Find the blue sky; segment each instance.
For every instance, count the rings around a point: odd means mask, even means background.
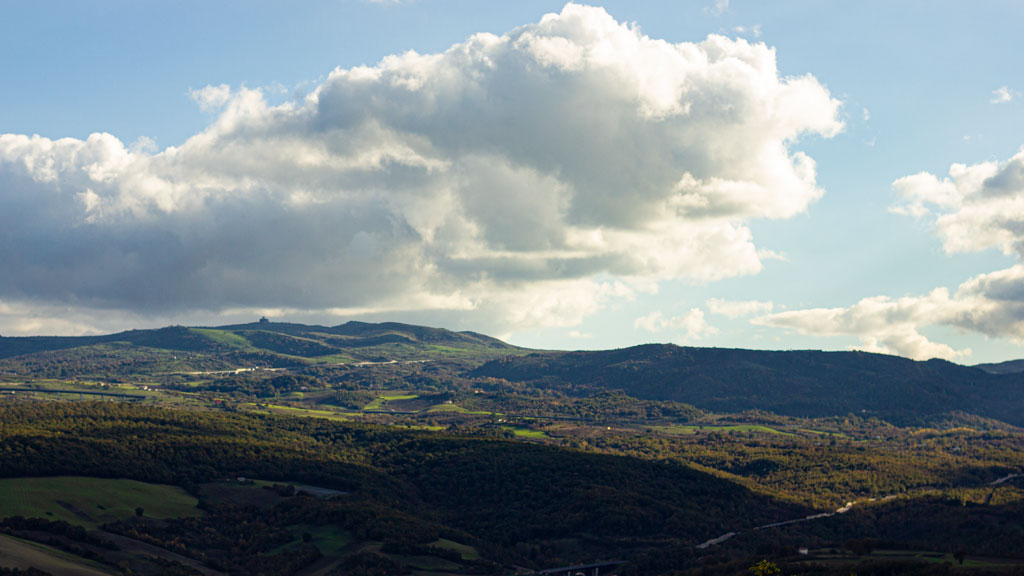
[[[1024,51],[1015,25],[1024,19],[1020,2],[614,2],[566,7],[563,2],[361,2],[78,2],[3,3],[0,108],[0,264],[0,335],[101,332],[169,324],[219,324],[266,314],[276,319],[334,324],[350,319],[418,322],[496,334],[520,345],[551,348],[609,348],[659,340],[706,347],[861,349],[974,363],[1024,357],[1024,274],[1018,266],[1022,233],[1024,80],[1014,57]]]

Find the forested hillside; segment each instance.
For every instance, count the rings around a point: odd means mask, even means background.
[[[874,417],[900,424],[920,423],[936,415],[961,411],[1024,426],[1024,373],[996,374],[939,360],[920,362],[895,356],[858,352],[776,351],[680,347],[672,345],[647,345],[611,351],[543,353],[492,360],[471,373],[476,376],[497,378],[549,388],[583,388],[618,389],[641,399],[681,401],[713,412],[736,412],[755,409],[795,416],[818,417],[851,414]]]
[[[446,535],[476,546],[492,561],[540,567],[655,547],[668,540],[692,546],[728,530],[738,522],[774,522],[807,514],[807,508],[781,502],[680,464],[583,452],[495,438],[421,432],[320,420],[158,409],[115,403],[0,403],[0,474],[4,477],[79,475],[181,485],[202,499],[204,484],[226,478],[257,478],[287,484],[304,483],[347,492],[346,497],[321,502],[291,520],[250,512],[262,523],[289,522],[333,526],[393,548],[424,546]],[[227,550],[212,549],[215,544],[192,539],[182,553],[201,559],[220,557],[221,568],[244,567],[248,554],[266,554],[282,542],[260,544],[224,541]],[[220,532],[221,515],[237,515],[244,511],[215,509],[207,516],[168,526],[130,525],[133,533],[159,542],[187,537],[180,530]]]
[[[67,337],[0,337],[0,373],[41,377],[91,377],[108,380],[112,377],[149,376],[158,373],[263,368],[301,367],[309,365],[430,359],[475,365],[486,360],[525,351],[490,337],[470,332],[460,332],[396,323],[372,324],[354,321],[334,327],[268,322],[205,328],[169,327],[151,330],[137,330],[102,336]]]
[[[974,556],[961,570],[985,572],[1024,565],[1017,552],[1024,549],[1024,430],[1020,373],[998,374],[941,361],[919,362],[877,354],[805,351],[771,352],[652,345],[601,352],[540,352],[520,349],[479,334],[397,324],[349,323],[336,327],[262,322],[212,328],[173,327],[85,338],[0,338],[0,476],[17,497],[0,494],[0,569],[40,565],[57,575],[71,553],[75,570],[130,574],[417,574],[523,574],[553,567],[609,560],[605,574],[743,574],[769,559],[791,574],[946,573],[954,561]],[[146,492],[185,503],[169,510],[161,497],[118,493],[141,481]]]

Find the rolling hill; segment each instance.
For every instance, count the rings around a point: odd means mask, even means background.
[[[858,352],[778,351],[682,347],[671,345],[647,345],[617,350],[529,355],[492,360],[472,372],[473,376],[498,378],[552,388],[573,388],[620,389],[640,399],[681,401],[713,412],[737,412],[747,410],[763,410],[785,415],[815,417],[852,414],[865,417],[873,416],[899,424],[918,423],[935,416],[960,411],[1024,426],[1024,373],[994,374],[975,367],[967,367],[940,360],[915,361],[895,356]]]
[[[492,358],[526,352],[494,338],[471,332],[460,332],[396,323],[373,324],[354,321],[332,327],[272,322],[262,322],[214,327],[190,327],[174,326],[149,330],[133,330],[110,335],[73,337],[0,337],[0,371],[21,375],[60,377],[141,374],[177,371],[220,370],[255,367],[288,367],[330,363],[428,359],[477,364]]]
[[[58,378],[108,378],[260,367],[299,368],[322,365],[407,361],[429,361],[450,366],[449,373],[472,379],[493,378],[522,383],[578,396],[616,389],[641,400],[681,402],[722,414],[758,409],[788,416],[811,417],[855,415],[882,419],[898,424],[919,424],[952,412],[962,412],[1024,426],[1024,374],[1007,365],[968,367],[940,360],[920,362],[895,356],[858,352],[774,351],[647,345],[615,350],[575,352],[529,351],[481,334],[394,323],[349,322],[333,327],[262,321],[253,323],[214,327],[170,327],[100,336],[0,338],[0,374]]]
[[[232,573],[253,573],[245,563],[292,540],[280,527],[295,524],[300,532],[331,525],[359,540],[383,542],[383,550],[421,548],[443,536],[472,543],[492,559],[520,565],[570,561],[564,554],[631,554],[660,546],[668,539],[694,545],[724,532],[736,524],[775,522],[805,515],[812,510],[754,492],[735,483],[683,465],[484,437],[438,434],[320,420],[282,418],[262,415],[183,411],[109,403],[0,404],[0,434],[11,448],[0,454],[0,477],[32,477],[78,475],[188,486],[201,500],[214,495],[215,481],[242,476],[286,483],[307,483],[345,492],[343,497],[324,500],[302,498],[286,501],[272,510],[205,505],[203,516],[187,510],[188,518],[157,523],[126,522],[106,529],[177,549],[164,542],[186,542],[185,551],[200,559],[217,558]],[[284,540],[263,542],[252,531],[263,525],[265,535],[281,534]],[[240,532],[234,529],[240,518],[251,526]],[[291,573],[261,567],[261,573]]]

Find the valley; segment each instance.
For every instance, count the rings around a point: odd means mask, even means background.
[[[405,325],[351,323],[331,328],[264,322],[216,328],[173,328],[85,338],[0,338],[0,482],[61,487],[68,495],[0,500],[4,536],[82,554],[90,569],[116,573],[417,574],[526,574],[558,566],[615,561],[606,574],[734,574],[767,559],[791,573],[826,574],[908,565],[924,574],[943,570],[1011,573],[1024,567],[1024,430],[1018,427],[1021,374],[853,352],[768,352],[649,346],[603,352],[551,352],[520,349],[482,335]],[[146,500],[130,501],[127,481],[179,492],[194,502],[190,511],[162,512]],[[123,499],[97,500],[98,480]],[[120,542],[116,552],[87,538]],[[156,557],[140,552],[146,545],[167,552]],[[897,405],[900,395],[918,399]]]

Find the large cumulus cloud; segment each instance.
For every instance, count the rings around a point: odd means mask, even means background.
[[[921,359],[936,357],[952,359],[968,356],[970,349],[956,350],[945,344],[930,341],[919,331],[926,326],[945,326],[1024,343],[1024,265],[1018,264],[1010,268],[979,275],[961,284],[952,295],[942,287],[926,295],[892,299],[884,296],[867,298],[849,307],[787,311],[758,318],[754,323],[792,328],[806,335],[856,335],[866,350],[895,353]],[[948,178],[923,172],[898,179],[892,185],[900,200],[892,211],[929,222],[948,254],[996,249],[1024,261],[1024,149],[1006,161],[951,165]]]
[[[336,70],[306,98],[271,107],[258,90],[211,87],[193,93],[201,107],[218,110],[215,122],[180,146],[154,152],[129,147],[110,134],[94,134],[85,140],[0,135],[0,261],[8,272],[0,277],[0,301],[143,313],[273,308],[301,311],[445,310],[477,315],[488,326],[571,324],[614,300],[653,290],[665,279],[704,281],[759,272],[761,263],[746,221],[753,218],[789,218],[820,197],[813,159],[791,148],[802,134],[832,136],[842,129],[837,102],[813,76],[780,77],[772,48],[714,35],[699,43],[672,43],[647,37],[637,27],[618,23],[602,9],[570,4],[560,12],[501,36],[480,34],[439,54],[389,55],[375,66]]]

